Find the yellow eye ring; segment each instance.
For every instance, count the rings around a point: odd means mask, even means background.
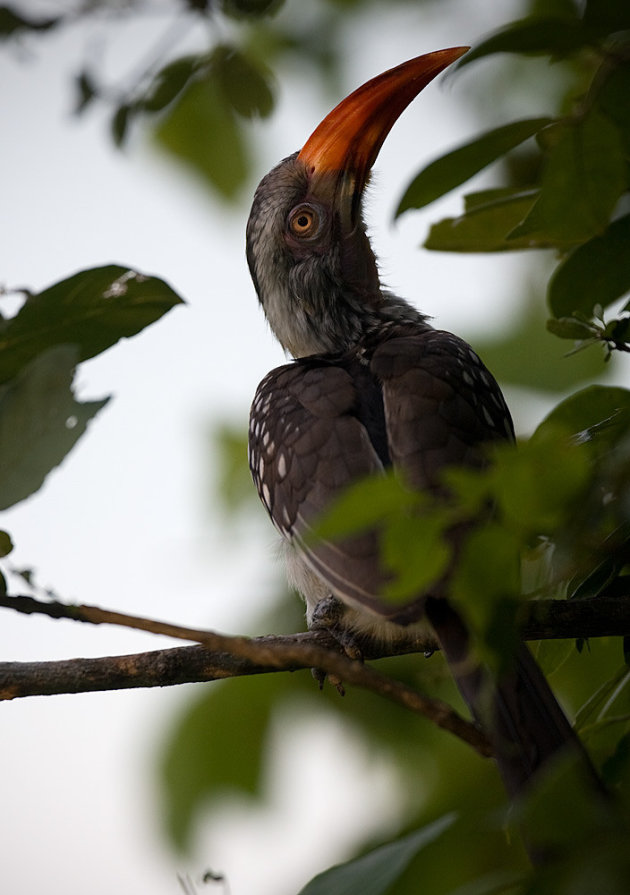
[[[307,203],[303,203],[293,208],[288,217],[288,229],[293,236],[302,239],[312,238],[320,232],[321,218],[319,212],[313,205]]]

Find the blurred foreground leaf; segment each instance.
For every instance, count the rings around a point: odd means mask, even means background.
[[[461,68],[481,58],[498,53],[548,54],[554,56],[561,56],[579,49],[593,39],[576,16],[569,14],[569,9],[565,3],[567,14],[563,16],[543,15],[533,15],[513,22],[491,35],[473,48],[457,63],[457,67]]]
[[[234,110],[228,102],[211,68],[200,78],[193,80],[171,105],[154,132],[158,143],[172,155],[210,183],[225,198],[233,198],[244,183],[249,169],[249,161],[243,134],[235,118]]]
[[[455,814],[448,814],[425,827],[395,841],[382,846],[373,851],[345,864],[336,866],[317,876],[301,890],[300,895],[329,895],[333,892],[337,895],[384,895],[393,891],[392,887],[398,881],[413,859],[425,848],[441,836],[455,822]]]
[[[279,692],[283,685],[282,675],[263,675],[232,680],[228,683],[206,687],[204,694],[188,708],[164,750],[162,765],[166,803],[164,816],[170,838],[182,850],[188,846],[193,829],[203,810],[215,802],[218,797],[237,794],[260,797],[264,758],[272,710],[276,706]]]
[[[0,39],[4,39],[15,36],[19,31],[45,31],[55,27],[62,22],[62,16],[47,18],[28,18],[24,15],[11,7],[5,6],[0,6]]]
[[[5,509],[24,499],[40,488],[49,472],[60,463],[85,431],[88,423],[105,405],[109,399],[80,403],[75,400],[71,387],[77,360],[77,348],[65,345],[49,349],[26,366],[11,383],[0,388],[0,509]]]

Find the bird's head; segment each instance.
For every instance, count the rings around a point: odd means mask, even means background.
[[[432,79],[467,50],[459,47],[422,55],[377,76],[350,94],[321,122],[300,151],[288,157],[265,176],[257,188],[247,227],[247,258],[256,290],[271,326],[283,347],[295,356],[345,351],[361,337],[366,320],[386,301],[379,283],[376,261],[369,242],[362,216],[362,198],[371,168],[390,129],[408,104]]]

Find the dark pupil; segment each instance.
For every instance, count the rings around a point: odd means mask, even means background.
[[[303,229],[308,227],[310,221],[308,215],[303,214],[298,217],[297,222],[298,226]]]

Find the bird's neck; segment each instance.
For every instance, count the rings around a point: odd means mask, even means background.
[[[267,293],[264,306],[267,318],[274,333],[286,351],[296,358],[314,355],[334,355],[344,353],[358,346],[376,334],[385,334],[390,328],[402,324],[426,327],[426,317],[404,300],[381,290],[378,295],[358,297],[331,290],[322,301],[321,292],[316,296]]]

